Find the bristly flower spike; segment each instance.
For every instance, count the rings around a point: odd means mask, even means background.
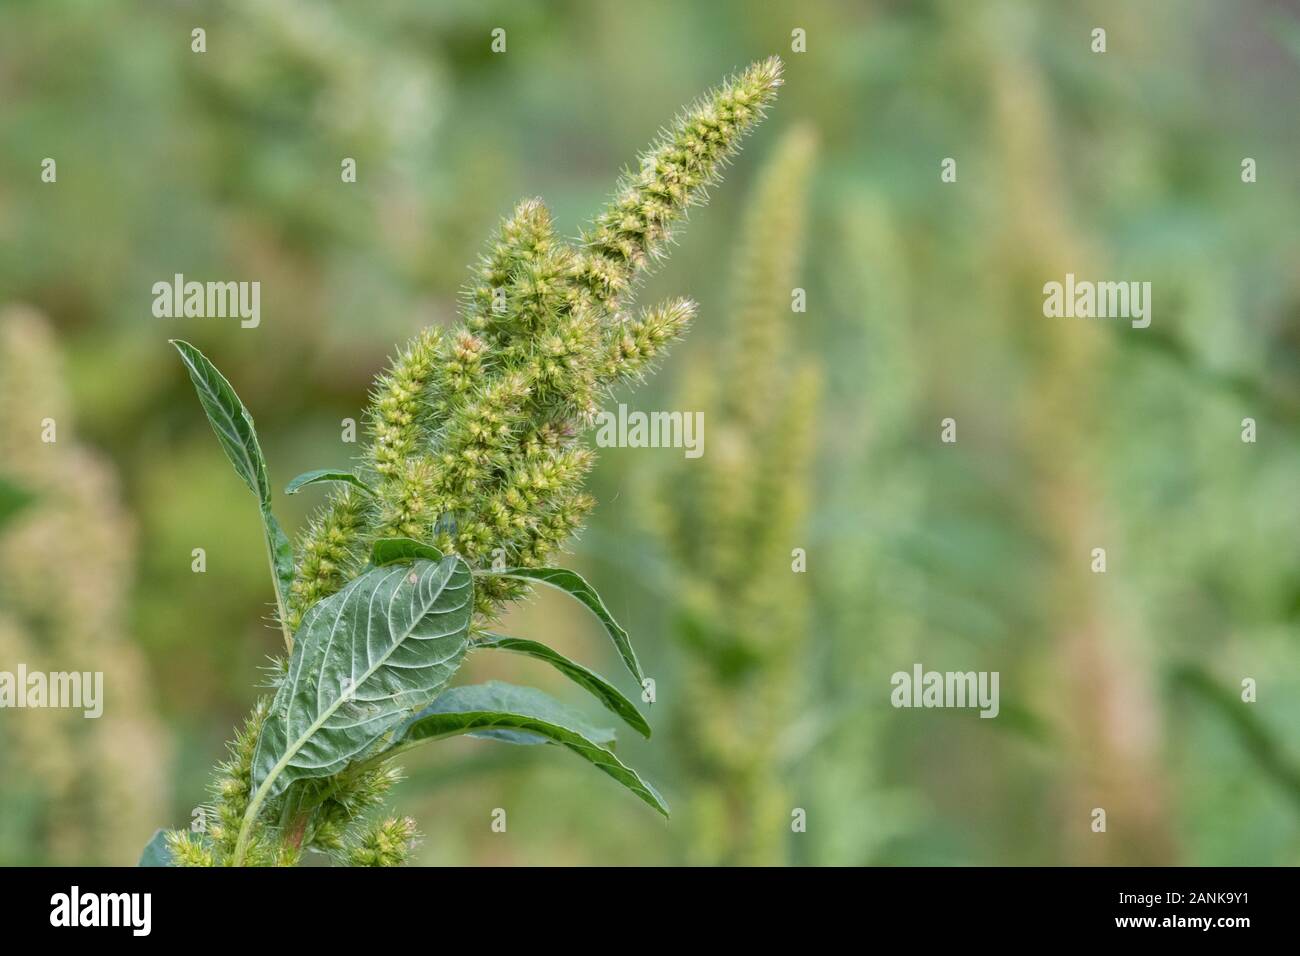
[[[686,110],[621,180],[612,199],[574,246],[556,236],[552,217],[540,199],[525,199],[501,223],[462,295],[462,323],[452,330],[424,330],[396,356],[374,387],[366,417],[371,435],[354,476],[363,487],[342,483],[299,538],[284,624],[296,631],[311,608],[364,573],[374,540],[394,536],[414,538],[476,567],[541,567],[576,534],[596,503],[582,488],[595,456],[582,437],[611,388],[644,375],[691,323],[696,306],[680,298],[635,313],[630,294],[638,279],[665,253],[675,227],[704,195],[773,100],[781,83],[781,60],[771,57],[738,73]],[[396,865],[407,860],[415,837],[414,824],[401,818],[368,823],[361,814],[391,786],[392,778],[346,770],[260,809],[249,801],[242,863],[290,864],[305,850],[322,850],[355,865]],[[169,836],[173,857],[182,862],[221,864],[227,857],[227,822],[247,801],[243,735],[217,784],[218,840]],[[485,575],[475,578],[472,632],[480,633],[527,589],[517,580]]]

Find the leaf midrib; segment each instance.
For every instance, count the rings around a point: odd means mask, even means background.
[[[344,702],[344,697],[340,696],[291,744],[286,747],[285,755],[268,772],[259,789],[267,788],[280,775],[303,746],[323,725]],[[410,635],[428,613],[427,605],[419,614],[414,616],[412,622],[399,639],[392,641],[387,651],[370,667],[365,671],[360,679],[353,678],[353,688],[367,680],[395,651]],[[433,605],[444,592],[456,568],[453,563],[445,581],[428,604]],[[347,602],[340,602],[340,612],[331,631],[330,646],[338,629],[338,621]],[[391,578],[391,574],[376,583],[371,599],[371,603],[385,582]],[[291,708],[299,686],[299,681],[296,677],[289,698]],[[372,620],[368,605],[366,642],[368,648]],[[399,566],[394,570],[404,576],[410,569]],[[389,602],[390,607],[398,592],[396,588]],[[285,712],[285,723],[289,723],[289,713]]]
[[[235,415],[222,399],[222,394],[207,370],[199,368],[199,372],[203,380],[204,388],[220,412],[225,426],[222,430],[222,435],[230,444],[238,449],[244,461],[248,474],[255,477],[258,487],[252,488],[264,505],[269,503],[269,481],[264,489],[263,471],[251,453],[246,439],[240,435]],[[194,368],[192,361],[186,355],[186,364]]]

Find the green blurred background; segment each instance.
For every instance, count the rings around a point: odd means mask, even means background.
[[[1293,864],[1300,862],[1300,215],[1300,16],[1294,3],[762,2],[552,3],[242,0],[204,4],[9,1],[0,6],[0,292],[3,479],[38,496],[0,531],[0,665],[106,671],[105,730],[49,712],[0,711],[0,864],[131,863],[155,826],[186,824],[278,641],[255,504],[225,462],[167,338],[190,339],[223,369],[253,413],[277,487],[305,469],[348,464],[339,422],[359,417],[370,381],[396,345],[424,324],[454,321],[459,289],[490,230],[521,196],[543,195],[570,236],[602,205],[624,165],[680,107],[731,70],[775,52],[787,60],[787,84],[776,107],[638,301],[685,293],[701,302],[699,323],[647,385],[614,398],[640,409],[676,408],[734,334],[733,260],[761,170],[796,126],[815,134],[796,284],[807,291],[807,312],[781,314],[790,362],[814,362],[821,383],[807,468],[789,475],[806,506],[791,536],[754,560],[785,566],[794,652],[772,657],[760,679],[774,694],[757,721],[733,704],[750,692],[726,673],[693,677],[679,566],[661,523],[684,465],[679,450],[605,449],[591,485],[601,505],[567,559],[602,590],[656,679],[655,740],[619,744],[679,811],[668,824],[562,751],[459,739],[418,753],[394,799],[422,826],[422,863]],[[1043,317],[1041,285],[1064,276],[1153,282],[1153,326]],[[1001,672],[1001,715],[890,708],[890,675],[912,667]],[[151,286],[173,277],[261,281],[261,327],[244,331],[234,319],[154,319]],[[594,624],[560,600],[539,594],[510,624],[614,675],[617,663]],[[720,728],[741,750],[762,743],[749,789],[712,804],[693,743]],[[575,695],[538,665],[480,657],[468,671]],[[286,527],[301,525],[311,489],[276,503]],[[45,415],[59,417],[58,458],[37,437]],[[778,475],[779,447],[736,482]],[[770,382],[733,378],[712,388],[760,394]],[[709,844],[719,829],[761,856]],[[787,572],[792,547],[807,549],[807,573]],[[1107,548],[1107,574],[1090,573],[1091,548]],[[357,159],[358,183],[340,182],[341,158]],[[958,443],[940,443],[940,420],[958,421]],[[57,184],[40,182],[43,158],[57,159]],[[1240,441],[1242,418],[1257,419],[1258,442]],[[1093,807],[1107,808],[1108,832],[1091,832]],[[207,53],[190,52],[192,28],[207,30]],[[957,159],[957,183],[939,181],[944,157]],[[1240,701],[1244,677],[1258,680],[1258,702]],[[1258,183],[1241,182],[1242,158],[1257,161]],[[1090,51],[1093,28],[1107,29],[1107,52]],[[508,809],[508,832],[491,831],[495,807]],[[206,549],[207,573],[190,571],[194,547]],[[489,49],[495,27],[506,29],[506,53]],[[793,809],[806,810],[807,832],[791,832]],[[793,29],[806,30],[806,52],[791,52]]]

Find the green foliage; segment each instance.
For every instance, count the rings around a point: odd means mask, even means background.
[[[1243,707],[1239,690],[1225,686],[1203,667],[1195,664],[1186,663],[1173,668],[1169,675],[1171,682],[1197,696],[1232,726],[1244,749],[1253,759],[1267,777],[1277,784],[1293,804],[1300,808],[1300,763],[1289,748],[1251,708]]]
[[[443,561],[444,555],[438,549],[410,538],[383,538],[375,541],[371,550],[370,563],[376,567],[381,567],[403,561],[421,559],[437,562]]]
[[[651,728],[630,700],[604,678],[580,664],[571,660],[548,646],[537,641],[492,634],[477,643],[476,647],[507,650],[548,662],[572,681],[586,689],[613,713],[621,718],[640,734],[648,739],[651,735]]]
[[[172,340],[180,354],[209,421],[225,453],[238,474],[258,498],[268,557],[271,567],[280,620],[285,619],[285,596],[292,581],[293,557],[291,546],[272,511],[270,482],[264,457],[258,441],[252,417],[228,381],[198,349],[181,340]],[[292,647],[291,633],[285,630],[286,647]]]
[[[174,859],[168,845],[168,834],[166,830],[158,829],[145,847],[137,865],[141,867],[166,867],[174,865]]]
[[[400,721],[404,714],[431,701],[453,676],[467,649],[472,603],[472,576],[463,559],[451,555],[436,563],[425,560],[373,569],[314,607],[302,623],[288,669],[259,738],[253,761],[253,784],[263,798],[276,796],[297,778],[328,776],[342,769]]]
[[[547,585],[571,596],[588,608],[601,622],[629,671],[641,683],[645,678],[627,632],[616,621],[596,591],[578,573],[562,568],[540,567],[536,568],[513,568],[498,572],[491,572],[491,577],[532,581]]]
[[[491,735],[511,743],[539,743],[549,741],[563,746],[594,765],[667,817],[669,808],[657,791],[601,744],[612,740],[612,732],[595,731],[570,710],[540,691],[493,681],[486,684],[452,688],[415,716],[394,735],[394,749],[398,751],[420,742],[462,734]]]
[[[373,491],[353,473],[336,469],[315,469],[296,476],[286,487],[284,491],[285,495],[294,495],[304,487],[309,485],[321,483],[343,483],[355,487],[368,494],[373,495]]]
[[[422,741],[467,733],[520,743],[554,742],[571,749],[666,816],[669,808],[656,791],[608,749],[614,734],[593,729],[540,692],[498,683],[444,690],[471,646],[499,647],[547,660],[647,737],[650,729],[629,700],[602,678],[538,642],[478,635],[535,581],[566,591],[598,616],[632,675],[644,679],[629,638],[594,589],[578,574],[544,563],[576,530],[595,503],[580,487],[595,458],[579,437],[602,395],[619,382],[638,377],[687,326],[694,306],[678,299],[630,319],[625,312],[634,282],[664,250],[675,223],[713,181],[774,96],[782,67],[775,58],[754,65],[696,103],[647,154],[576,248],[558,239],[541,201],[527,199],[502,225],[465,294],[465,322],[451,333],[429,328],[415,337],[377,381],[367,417],[372,438],[355,473],[321,468],[293,479],[288,494],[317,481],[339,486],[310,522],[293,556],[271,513],[269,480],[251,417],[229,383],[196,348],[176,342],[206,413],[236,471],[259,497],[290,659],[277,675],[275,699],[254,709],[217,778],[214,826],[206,833],[171,832],[162,839],[178,865],[292,865],[306,848],[320,850],[352,865],[394,865],[405,861],[415,837],[414,824],[404,819],[365,820],[397,778],[387,761]],[[152,843],[145,860],[165,858]]]
[[[0,477],[0,527],[30,504],[35,499],[34,495],[16,484]]]

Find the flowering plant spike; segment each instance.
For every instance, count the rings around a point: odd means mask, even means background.
[[[681,404],[707,413],[715,452],[701,461],[678,460],[659,477],[658,506],[650,524],[679,574],[672,587],[677,621],[672,631],[689,653],[678,676],[676,724],[686,729],[675,740],[695,791],[686,814],[692,862],[713,865],[777,865],[787,858],[781,829],[765,823],[787,812],[781,734],[799,708],[800,663],[807,658],[806,590],[789,561],[804,535],[820,393],[820,368],[798,347],[799,314],[791,309],[791,290],[798,286],[816,141],[811,129],[795,125],[778,142],[758,174],[745,207],[745,224],[733,255],[731,306],[716,353],[684,370]]]
[[[425,329],[402,350],[375,383],[368,411],[370,440],[355,470],[323,468],[295,478],[287,492],[329,482],[335,489],[292,547],[272,515],[267,472],[251,417],[231,386],[204,355],[185,342],[176,343],[228,459],[258,497],[287,655],[276,670],[274,698],[258,701],[220,765],[202,827],[156,833],[140,863],[148,865],[293,865],[306,849],[325,852],[344,865],[394,866],[408,860],[416,837],[414,821],[375,813],[399,774],[392,758],[426,740],[473,732],[517,743],[554,743],[575,752],[666,816],[664,799],[609,748],[614,737],[535,689],[501,684],[450,686],[462,660],[476,649],[508,650],[549,662],[645,737],[651,730],[634,705],[611,682],[539,642],[491,632],[505,607],[537,582],[568,593],[595,613],[633,677],[644,680],[628,636],[586,580],[547,561],[578,529],[595,502],[581,487],[595,457],[580,436],[611,388],[644,375],[693,319],[695,304],[679,298],[633,312],[632,297],[638,281],[665,253],[674,229],[711,186],[773,100],[781,83],[782,62],[775,57],[752,64],[687,108],[620,181],[610,202],[573,245],[560,238],[542,201],[526,199],[502,222],[463,293],[463,322],[453,330]]]

